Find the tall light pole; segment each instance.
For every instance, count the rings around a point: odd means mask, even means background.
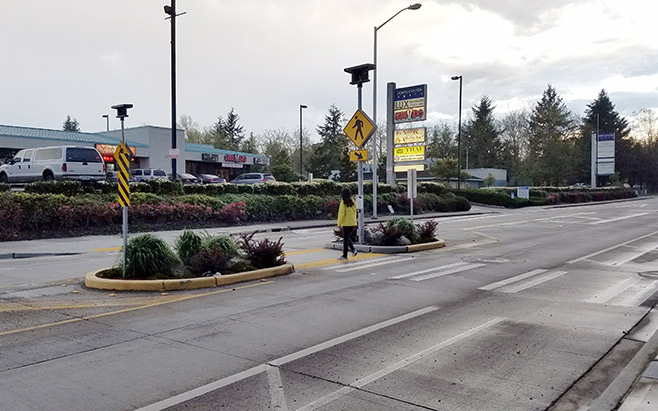
[[[372,116],[375,127],[377,124],[377,31],[394,18],[405,10],[416,10],[423,6],[419,3],[416,3],[402,9],[380,25],[374,27],[374,42],[373,61],[374,65],[373,74],[373,103]],[[377,218],[377,199],[378,169],[377,135],[375,134],[373,141],[372,152],[373,150],[373,170],[372,174],[373,182],[373,211],[372,218]]]
[[[171,129],[172,127],[171,146],[172,150],[177,149],[176,134],[176,59],[175,32],[176,34],[175,25],[176,17],[185,13],[176,14],[175,0],[171,0],[171,6],[167,5],[164,6],[164,12],[170,16],[165,19],[170,19],[171,25],[171,112],[172,121]],[[172,180],[176,180],[177,176],[177,169],[176,165],[177,161],[176,156],[171,157],[172,170],[171,175]]]
[[[109,131],[109,115],[107,114],[103,114],[102,117],[106,119],[106,131]]]
[[[300,176],[302,176],[303,170],[303,142],[302,123],[302,110],[308,107],[305,105],[300,105],[300,147],[299,145],[300,153]]]
[[[458,118],[459,116],[458,129],[458,166],[457,185],[457,189],[460,190],[461,168],[461,129],[462,107],[462,75],[457,76],[450,77],[453,80],[459,80],[459,111]]]

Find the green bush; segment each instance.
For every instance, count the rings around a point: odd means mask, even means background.
[[[8,192],[11,191],[11,187],[10,184],[6,183],[0,183],[0,193],[4,192]]]
[[[155,194],[148,192],[135,192],[130,194],[130,202],[131,206],[143,204],[158,204],[162,202],[161,197]]]
[[[86,193],[96,192],[96,184],[92,183],[83,184],[79,181],[71,180],[65,180],[61,181],[39,181],[28,184],[25,187],[25,193],[44,194],[62,194],[68,196],[74,196]]]
[[[230,259],[223,251],[219,245],[216,244],[209,248],[201,248],[198,253],[192,256],[187,267],[192,274],[198,276],[210,276],[216,274],[216,273],[223,274],[227,273]]]
[[[387,222],[387,226],[390,227],[396,226],[401,233],[413,244],[419,242],[419,237],[416,226],[409,220],[405,218],[401,217],[397,217],[392,219]]]
[[[179,259],[186,265],[188,265],[192,257],[198,253],[201,248],[202,240],[201,236],[190,230],[184,230],[184,232],[176,239],[175,246]]]
[[[239,250],[237,244],[233,240],[233,239],[227,236],[223,236],[207,236],[202,239],[201,244],[201,248],[208,250],[212,250],[218,246],[227,257],[234,257],[239,256]]]
[[[150,234],[144,234],[131,238],[127,244],[126,253],[126,265],[125,270],[126,274],[126,278],[138,279],[139,278],[151,278],[155,276],[163,276],[169,278],[174,276],[174,271],[181,261],[178,258],[163,240]]]

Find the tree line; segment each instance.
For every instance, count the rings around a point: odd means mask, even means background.
[[[570,111],[554,87],[549,84],[540,100],[527,108],[496,116],[494,102],[486,94],[472,108],[462,127],[461,140],[461,168],[501,168],[507,170],[509,185],[559,186],[590,182],[590,153],[592,132],[615,133],[615,174],[611,176],[599,176],[598,185],[627,183],[658,191],[658,118],[652,109],[642,109],[634,113],[630,121],[619,115],[605,90],[601,91],[580,116]],[[187,142],[209,144],[217,148],[269,155],[271,162],[267,169],[280,181],[292,181],[304,179],[309,171],[316,178],[333,178],[340,181],[353,181],[356,177],[356,165],[349,161],[349,150],[354,148],[342,131],[347,119],[341,110],[331,104],[323,123],[315,127],[321,141],[312,144],[307,130],[302,130],[301,158],[303,162],[300,169],[300,130],[266,130],[259,135],[247,134],[239,122],[239,117],[232,107],[225,117],[219,116],[215,123],[203,129],[188,116],[181,116],[178,126],[186,130]],[[429,126],[425,154],[433,161],[428,173],[439,179],[457,178],[458,174],[457,124],[446,122]],[[378,175],[385,175],[386,158],[385,145],[385,125],[380,123],[374,138],[378,138]]]

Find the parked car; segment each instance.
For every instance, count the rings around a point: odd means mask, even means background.
[[[210,174],[195,174],[196,177],[200,179],[203,184],[209,184],[224,183],[227,181],[226,180],[216,175]]]
[[[105,181],[108,182],[118,182],[118,173],[115,171],[109,171],[106,173],[106,177]]]
[[[229,182],[235,184],[245,184],[268,183],[275,182],[275,179],[271,173],[247,173],[239,175],[234,179]]]
[[[177,178],[184,184],[200,184],[201,180],[193,175],[192,174],[184,173],[179,173],[178,175],[177,173]]]
[[[168,179],[168,175],[164,170],[160,169],[132,169],[131,172],[131,181],[139,182],[140,181],[155,179]]]
[[[36,181],[61,180],[100,181],[105,179],[105,164],[100,154],[94,147],[72,146],[53,146],[25,149],[19,151],[8,164],[0,166],[0,182],[9,183],[27,183]]]

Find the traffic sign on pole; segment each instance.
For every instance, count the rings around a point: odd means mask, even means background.
[[[130,167],[130,152],[122,141],[118,146],[115,152],[114,157],[117,167],[118,191],[118,202],[122,207],[126,207],[130,205],[129,171]]]
[[[368,160],[368,150],[366,149],[363,149],[359,150],[350,150],[349,154],[350,156],[350,161],[353,162],[363,162]]]
[[[371,119],[360,109],[359,108],[348,122],[343,131],[354,144],[357,148],[361,148],[369,139],[375,130],[376,127]]]

